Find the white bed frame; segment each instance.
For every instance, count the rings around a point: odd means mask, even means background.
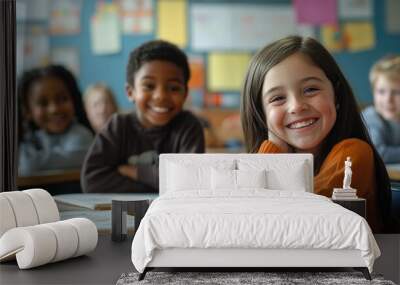
[[[139,276],[139,280],[142,280],[147,272],[155,268],[174,268],[201,267],[212,268],[216,267],[231,268],[238,268],[239,272],[245,268],[310,267],[324,267],[328,268],[337,267],[352,267],[357,270],[362,271],[366,279],[371,280],[369,272],[359,250],[338,250],[316,249],[242,249],[235,248],[229,249],[212,249],[173,248],[171,249],[157,249],[154,253],[153,259]],[[249,158],[249,156],[263,158],[274,160],[288,159],[305,161],[309,170],[306,174],[309,182],[307,192],[313,192],[313,158],[311,154],[200,154],[161,154],[159,164],[160,170],[159,187],[161,196],[165,192],[167,166],[167,160],[181,159],[196,160],[208,160],[211,166],[213,161],[222,159],[228,159]]]
[[[359,250],[348,250],[296,249],[240,249],[236,248],[228,249],[190,249],[174,248],[172,249],[157,249],[154,253],[154,257],[147,267],[365,267],[365,263],[362,258]]]

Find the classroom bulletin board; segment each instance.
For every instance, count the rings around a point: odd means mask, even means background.
[[[177,44],[188,54],[192,72],[189,106],[200,108],[238,108],[242,81],[252,55],[266,44],[290,34],[315,37],[330,50],[345,74],[361,104],[369,104],[372,100],[368,77],[369,70],[374,62],[384,55],[392,53],[400,54],[400,24],[398,14],[400,10],[400,0],[265,0],[98,0],[17,0],[17,70],[21,71],[26,68],[46,64],[51,62],[64,64],[76,74],[83,92],[88,85],[102,81],[111,87],[122,110],[131,109],[131,104],[125,97],[125,71],[128,57],[131,50],[146,41],[158,38],[167,39]]]

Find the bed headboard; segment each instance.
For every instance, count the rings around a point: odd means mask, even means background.
[[[161,154],[159,162],[159,189],[160,195],[167,192],[168,167],[170,167],[171,163],[184,165],[188,167],[192,165],[199,166],[211,166],[220,164],[221,162],[225,163],[230,162],[234,165],[234,169],[239,169],[256,170],[263,168],[273,171],[274,175],[271,181],[273,189],[280,190],[280,184],[294,183],[302,179],[306,192],[313,192],[313,154],[222,154],[218,153],[200,154],[175,154]]]

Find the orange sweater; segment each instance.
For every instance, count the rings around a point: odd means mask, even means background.
[[[353,171],[351,186],[357,190],[357,195],[366,199],[367,213],[367,220],[373,232],[380,232],[382,228],[378,214],[376,195],[376,188],[375,171],[373,151],[367,143],[359,139],[345,139],[334,146],[322,164],[319,173],[314,178],[314,193],[330,197],[332,196],[333,187],[341,188],[343,184],[344,172],[344,162],[349,155],[352,160],[352,173]],[[262,143],[259,149],[259,153],[281,153],[281,149],[271,142],[267,140]]]

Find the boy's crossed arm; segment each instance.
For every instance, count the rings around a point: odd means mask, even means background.
[[[118,167],[118,171],[121,175],[153,186],[154,188],[158,188],[158,153],[151,149],[150,151],[146,151],[138,155],[133,155],[128,158],[128,164],[123,164]],[[171,136],[176,136],[177,140],[176,144],[170,152],[181,153],[204,153],[205,147],[203,130],[200,124],[196,122],[197,123],[192,123],[185,128],[183,128],[184,131],[179,133],[179,134],[172,132]]]

